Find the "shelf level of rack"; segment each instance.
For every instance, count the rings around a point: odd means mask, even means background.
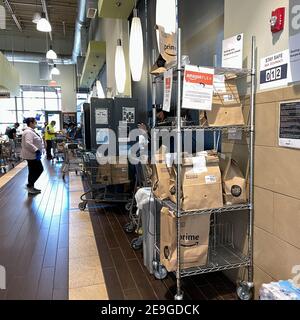
[[[244,203],[246,204],[227,205],[223,207],[219,208],[208,209],[189,211],[182,211],[180,216],[195,215],[221,213],[231,212],[235,211],[250,210],[251,208],[251,204],[249,203]],[[158,199],[159,202],[164,206],[173,211],[176,211],[176,204],[169,200],[162,200]]]
[[[215,68],[211,67],[207,67],[213,69],[214,69],[214,74],[217,75],[222,75],[229,76],[234,75],[237,77],[235,78],[240,78],[251,75],[251,70],[244,68],[240,69],[234,68],[229,68],[217,67]],[[153,80],[154,83],[162,80],[163,78],[163,73],[156,75],[154,75]],[[175,67],[173,71],[174,79],[172,80],[176,80],[178,70],[182,73],[182,76],[185,69],[183,68],[182,68],[179,70],[175,69]]]
[[[204,127],[197,125],[186,125],[188,126],[183,126],[182,125],[181,130],[201,130],[214,132],[215,131],[221,131],[224,133],[235,130],[238,131],[249,132],[251,129],[251,127],[246,125],[242,126],[237,126],[239,125],[233,126],[228,126],[208,127]],[[157,126],[156,125],[155,130],[167,130],[169,131],[176,130],[176,126],[170,125],[172,126]]]
[[[192,276],[207,273],[227,270],[240,268],[242,267],[246,267],[250,265],[250,261],[249,257],[241,253],[237,250],[232,247],[228,246],[221,246],[217,247],[215,251],[211,250],[209,254],[208,264],[204,266],[181,270],[181,276],[184,277]]]

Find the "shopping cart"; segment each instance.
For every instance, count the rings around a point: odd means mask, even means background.
[[[82,170],[82,154],[84,149],[82,144],[79,142],[74,141],[72,142],[68,142],[64,144],[64,164],[62,170],[62,178],[65,179],[65,174],[71,172],[75,172],[77,176],[77,174]]]
[[[0,136],[0,172],[6,173],[9,169],[9,168],[11,164],[13,168],[14,167],[14,163],[12,161],[12,147],[10,141],[8,137],[4,135],[5,136]]]
[[[58,162],[64,161],[65,149],[65,145],[67,141],[67,139],[65,136],[61,135],[62,136],[57,135],[55,139],[52,140],[53,154],[52,162],[53,164],[55,160]]]
[[[84,151],[86,152],[82,152],[82,169],[83,175],[86,179],[88,186],[88,191],[83,194],[80,198],[82,202],[79,203],[79,210],[84,211],[89,201],[96,205],[100,203],[117,203],[119,204],[124,203],[126,204],[131,203],[133,195],[130,191],[130,181],[125,179],[118,182],[114,182],[110,179],[109,174],[112,165],[108,164],[99,164],[97,161],[95,152],[89,151],[90,152]]]

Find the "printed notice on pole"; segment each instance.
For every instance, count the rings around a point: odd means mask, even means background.
[[[95,124],[97,125],[108,124],[108,109],[106,108],[96,108],[95,111]]]
[[[260,66],[260,90],[275,88],[281,86],[286,86],[290,80],[291,76],[290,77],[289,58],[289,49],[284,51],[280,52],[267,57],[261,59]]]
[[[214,69],[188,65],[185,66],[183,87],[182,108],[190,109],[203,110],[211,110],[212,108],[213,89],[214,75]]]
[[[300,149],[300,101],[296,101],[292,102],[284,102],[280,104],[280,117],[279,138],[279,146]]]
[[[235,36],[224,40],[223,39],[222,50],[222,67],[227,68],[234,68],[241,69],[243,66],[243,34],[239,34]]]
[[[291,82],[296,82],[300,81],[300,7],[299,0],[290,0],[289,7],[290,26],[289,35],[290,36],[289,41],[290,55],[291,77]]]
[[[163,106],[163,110],[167,112],[170,112],[171,102],[172,89],[173,79],[173,69],[170,69],[164,73],[164,95]]]

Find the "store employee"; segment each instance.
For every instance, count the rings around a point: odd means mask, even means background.
[[[48,125],[47,126],[45,132],[46,150],[47,156],[47,160],[51,160],[52,159],[52,155],[51,151],[53,146],[53,140],[54,140],[56,135],[55,128],[56,122],[54,121],[50,121],[52,122]]]

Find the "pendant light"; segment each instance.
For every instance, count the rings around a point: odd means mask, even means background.
[[[55,60],[57,59],[57,55],[55,51],[53,49],[51,44],[50,47],[50,48],[46,55],[46,58],[50,60]]]
[[[164,27],[165,32],[168,33],[175,33],[176,31],[176,5],[175,0],[157,0],[156,3],[156,25],[158,25]]]
[[[60,71],[57,67],[55,63],[51,71],[51,75],[60,75]]]
[[[117,43],[115,55],[115,78],[116,82],[117,90],[120,93],[124,93],[125,89],[126,77],[126,69],[124,53],[122,44],[121,39],[117,39]]]
[[[51,32],[52,30],[51,24],[49,22],[46,18],[44,11],[41,16],[41,19],[38,21],[37,26],[37,30],[43,32]]]
[[[141,21],[139,17],[137,15],[137,9],[133,9],[133,17],[131,27],[130,37],[129,50],[129,56],[131,72],[133,81],[140,81],[142,73],[144,58],[143,43],[143,39]]]

